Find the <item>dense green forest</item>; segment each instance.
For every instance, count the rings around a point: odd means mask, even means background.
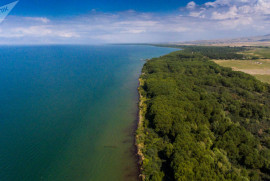
[[[250,50],[254,49],[254,47],[248,46],[239,47],[221,46],[201,46],[181,45],[165,45],[159,44],[161,45],[155,45],[158,46],[167,47],[178,48],[182,49],[186,52],[193,53],[199,53],[212,59],[258,59],[259,57],[255,55],[246,54],[240,53],[242,52],[246,52]]]
[[[145,181],[177,180],[182,181],[201,180],[252,180],[256,181],[263,180],[270,180],[270,85],[261,82],[252,76],[241,72],[236,72],[229,68],[222,67],[211,61],[209,57],[216,58],[224,56],[241,55],[237,53],[241,48],[227,52],[223,49],[218,51],[217,57],[213,57],[217,49],[211,52],[207,47],[201,52],[196,47],[175,52],[165,56],[147,61],[143,68],[141,77],[139,91],[141,95],[141,102],[140,106],[142,121],[137,131],[137,142],[143,154],[142,165],[142,174]]]

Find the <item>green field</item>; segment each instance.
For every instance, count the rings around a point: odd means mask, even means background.
[[[263,82],[269,83],[270,85],[270,75],[254,75],[257,79]]]
[[[258,56],[260,58],[266,58],[266,59],[270,58],[270,47],[252,47],[250,50],[243,52],[245,54]]]
[[[214,60],[216,63],[222,66],[235,68],[240,69],[270,69],[270,60]]]
[[[237,71],[241,71],[255,76],[259,81],[270,83],[270,60],[266,59],[262,59],[258,60],[214,60],[214,62],[222,66],[232,68]]]

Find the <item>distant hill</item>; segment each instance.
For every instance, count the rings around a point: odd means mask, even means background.
[[[183,42],[173,43],[174,44],[182,44],[199,45],[233,45],[231,44],[240,45],[244,45],[242,44],[249,45],[270,45],[270,34],[266,34],[268,35],[250,37],[246,37],[230,39],[225,39],[207,40],[187,41]]]

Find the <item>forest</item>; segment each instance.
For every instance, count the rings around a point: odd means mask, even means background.
[[[168,45],[167,45],[160,44],[155,46],[159,46],[164,47],[178,48],[182,49],[186,52],[193,53],[200,53],[200,54],[210,58],[211,59],[223,59],[227,60],[232,59],[246,59],[244,60],[253,59],[258,59],[259,57],[258,55],[254,54],[247,54],[247,52],[252,51],[257,48],[261,51],[262,49],[263,51],[263,47],[256,47],[256,48],[252,46],[234,47],[226,46],[204,46],[184,45]],[[269,51],[269,49],[265,49],[268,51]]]
[[[143,180],[150,181],[175,180],[180,181],[203,180],[230,180],[243,181],[252,180],[256,181],[265,180],[270,180],[270,85],[259,81],[253,76],[217,65],[211,59],[225,58],[230,59],[246,58],[240,52],[245,48],[195,47],[187,47],[182,50],[158,58],[154,58],[146,62],[141,73],[139,92],[141,97],[140,102],[141,123],[137,131],[137,143],[143,155],[141,163]]]

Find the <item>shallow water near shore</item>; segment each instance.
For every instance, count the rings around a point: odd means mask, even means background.
[[[106,181],[137,180],[137,168],[133,145],[134,141],[133,133],[137,110],[137,93],[138,79],[142,67],[145,62],[141,60],[166,54],[176,49],[144,46],[105,45],[107,46],[22,46],[0,47],[0,161],[0,181],[7,181],[32,181],[43,180],[62,181],[77,180]]]

